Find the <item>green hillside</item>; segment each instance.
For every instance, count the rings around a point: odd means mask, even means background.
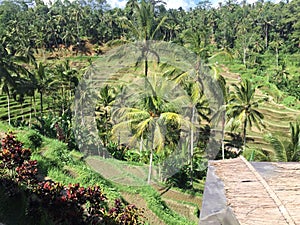
[[[104,178],[108,175],[100,171],[99,169],[109,170],[115,177],[118,172],[118,167],[126,165],[133,168],[133,170],[140,171],[139,166],[133,166],[119,162],[107,160],[100,158],[88,158],[83,161],[83,156],[80,152],[74,151],[69,152],[66,145],[54,139],[50,139],[42,136],[42,144],[34,150],[32,159],[38,160],[39,169],[42,172],[38,175],[46,178],[43,179],[51,179],[66,185],[70,183],[79,183],[84,186],[88,186],[99,185],[108,198],[109,204],[113,204],[115,198],[120,198],[129,203],[133,203],[144,211],[143,216],[146,222],[150,224],[198,224],[198,214],[201,207],[201,194],[193,195],[184,193],[178,190],[162,186],[145,186],[145,183],[141,183],[142,186],[137,185],[137,183],[133,183],[134,186],[122,185],[117,179],[115,183]],[[28,129],[18,129],[7,125],[0,122],[0,135],[2,139],[7,131],[13,131],[16,135],[18,140],[22,141],[25,147],[33,148],[35,146],[30,137],[39,135],[35,131]],[[10,224],[15,223],[13,219],[7,213],[12,210],[16,206],[8,204],[8,207],[4,207],[4,202],[11,200],[8,198],[0,198],[2,214],[0,212],[0,220]],[[20,217],[27,218],[21,213],[26,213],[20,209],[19,213]],[[137,177],[130,177],[130,179],[141,179]],[[118,173],[124,173],[123,170]],[[117,168],[113,171],[111,170]]]

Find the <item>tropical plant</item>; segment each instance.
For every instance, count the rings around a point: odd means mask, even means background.
[[[117,120],[112,131],[116,139],[121,132],[132,131],[133,134],[129,141],[125,138],[127,140],[120,140],[132,146],[139,140],[144,137],[148,138],[146,146],[150,151],[148,179],[148,183],[150,183],[154,152],[159,153],[164,150],[164,146],[167,145],[167,138],[171,133],[178,133],[178,130],[182,127],[190,127],[190,121],[188,120],[182,115],[183,105],[188,105],[188,100],[183,96],[181,91],[173,82],[166,80],[158,74],[154,74],[146,80],[149,82],[146,90],[145,88],[143,79],[133,81],[137,85],[131,85],[123,94],[123,99],[127,99],[125,105],[120,107],[120,106],[113,110],[113,117]],[[170,138],[168,142],[174,142],[176,139]],[[179,137],[177,136],[177,141]]]
[[[250,80],[245,79],[238,85],[233,83],[234,92],[231,92],[229,99],[228,108],[228,114],[230,118],[229,123],[233,123],[235,121],[239,123],[239,126],[242,125],[243,149],[245,150],[246,146],[247,130],[248,126],[252,127],[254,125],[260,129],[261,127],[265,127],[263,123],[263,119],[264,117],[262,113],[257,110],[258,106],[266,99],[259,98],[259,99],[255,96],[255,92],[257,87],[253,87]]]
[[[115,88],[111,88],[107,85],[100,89],[100,90],[98,98],[99,99],[96,106],[96,112],[95,110],[97,127],[102,144],[103,148],[104,146],[103,156],[105,159],[105,150],[107,150],[107,147],[109,143],[109,139],[111,135],[112,122],[111,119],[111,109],[113,106],[116,96],[116,90]]]
[[[276,161],[287,162],[299,162],[300,160],[300,123],[298,122],[294,123],[290,122],[290,138],[289,140],[285,139],[282,139],[271,134],[267,135],[266,138],[272,146],[274,150],[274,158]]]

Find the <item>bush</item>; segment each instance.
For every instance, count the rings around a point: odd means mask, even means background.
[[[42,143],[43,140],[41,135],[38,133],[34,131],[32,131],[28,133],[28,139],[30,142],[30,146],[27,146],[31,149],[37,150],[36,149],[41,147]]]
[[[19,194],[23,195],[26,203],[22,205],[26,208],[22,211],[22,221],[29,219],[24,224],[36,224],[36,221],[48,221],[38,223],[40,224],[82,225],[97,224],[109,225],[126,224],[138,225],[144,224],[141,218],[142,211],[138,209],[133,205],[124,205],[120,200],[116,200],[114,208],[108,209],[107,198],[102,192],[99,186],[83,188],[79,183],[66,186],[51,180],[38,180],[37,176],[38,172],[37,165],[37,161],[30,160],[31,150],[23,148],[23,143],[16,140],[14,135],[10,133],[2,141],[2,146],[0,152],[0,192],[4,187],[5,195],[12,196]],[[45,220],[45,214],[48,219]],[[33,222],[28,222],[32,219]]]
[[[25,147],[30,149],[34,151],[40,148],[42,145],[43,140],[41,135],[35,131],[31,130],[25,132],[21,132],[17,134],[18,138],[23,143]]]
[[[68,149],[66,144],[57,140],[51,140],[51,144],[49,149],[48,149],[44,152],[43,156],[49,159],[58,166],[62,167],[63,166],[67,164],[69,162],[73,160],[69,153]]]
[[[294,107],[296,105],[297,101],[296,97],[292,96],[287,96],[289,97],[284,98],[282,102],[283,104],[289,107]]]

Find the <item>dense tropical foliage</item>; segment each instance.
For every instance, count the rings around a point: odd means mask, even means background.
[[[222,158],[235,157],[241,154],[252,160],[300,161],[299,145],[300,73],[300,0],[273,2],[260,0],[254,3],[240,2],[230,0],[213,7],[209,0],[200,1],[196,7],[188,9],[168,9],[165,1],[145,0],[128,0],[124,9],[112,8],[106,0],[56,0],[48,5],[41,0],[1,0],[0,5],[0,118],[10,125],[23,128],[28,127],[44,136],[55,139],[66,144],[69,152],[81,150],[106,158],[112,158],[141,166],[148,165],[146,180],[149,184],[153,181],[194,191],[204,175],[208,158]],[[110,220],[118,224],[140,224],[136,216],[140,211],[117,202],[115,209],[101,212],[105,200],[98,189],[90,189],[72,185],[68,187],[51,181],[39,184],[29,176],[35,176],[37,172],[37,162],[31,161],[27,152],[10,136],[15,146],[2,146],[0,161],[2,179],[12,178],[13,185],[23,185],[26,181],[29,189],[42,201],[44,197],[41,193],[48,191],[57,196],[52,198],[54,206],[56,198],[66,201],[81,213],[77,221],[90,222],[95,214],[102,214],[97,218]],[[109,80],[103,81],[96,93],[89,93],[90,78],[97,60],[103,60],[108,52],[131,43],[136,43],[138,54],[137,60],[118,71]],[[179,46],[186,55],[193,55],[195,71],[186,71],[167,61],[153,48],[153,41],[160,41],[171,46]],[[97,128],[97,134],[88,133],[87,118],[81,117],[75,124],[74,117],[82,116],[91,104],[94,109],[93,119]],[[63,189],[67,193],[75,193],[82,200],[79,205],[61,194]],[[38,148],[41,141],[38,136],[32,135],[32,149]],[[218,108],[212,107],[212,99],[218,95],[222,95]],[[207,95],[206,86],[210,82],[216,95]],[[62,216],[53,209],[48,209],[53,220]],[[91,190],[101,203],[95,202],[86,194]],[[87,143],[93,146],[93,151],[82,146]],[[182,53],[170,57],[176,62]],[[128,221],[122,222],[123,214],[128,217]],[[287,126],[282,115],[291,123]],[[179,218],[172,215],[172,222]],[[23,158],[14,158],[13,153]],[[127,55],[120,51],[116,54]]]

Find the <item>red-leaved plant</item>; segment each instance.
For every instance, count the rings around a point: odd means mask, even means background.
[[[13,184],[14,187],[23,186],[28,194],[28,206],[27,213],[37,219],[41,211],[47,214],[55,224],[90,225],[118,225],[116,224],[137,225],[144,224],[142,221],[142,211],[133,205],[125,205],[117,198],[114,208],[108,209],[107,199],[101,190],[99,186],[89,187],[81,187],[80,184],[70,184],[66,186],[51,180],[38,180],[37,177],[38,172],[37,161],[30,160],[31,150],[23,148],[23,144],[15,139],[15,136],[10,132],[2,141],[0,152],[0,176],[1,184]],[[7,191],[12,192],[10,190],[6,186]]]

